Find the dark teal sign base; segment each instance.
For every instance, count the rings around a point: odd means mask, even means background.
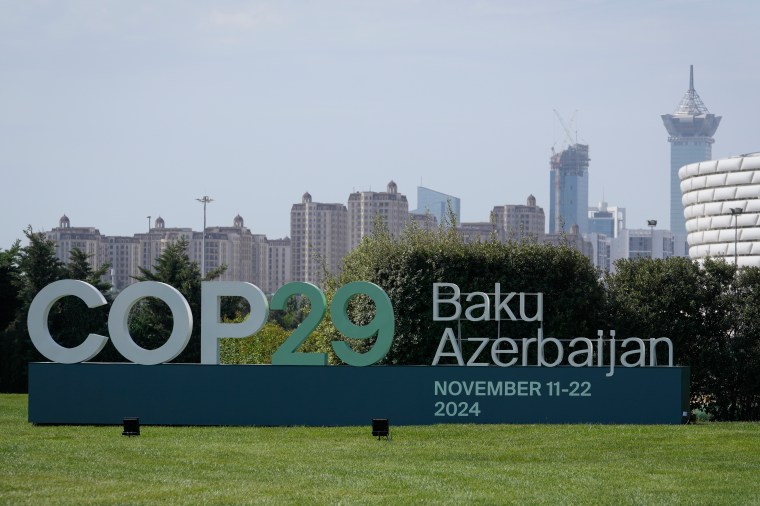
[[[143,425],[199,425],[328,426],[369,425],[372,418],[389,418],[392,425],[421,425],[441,423],[567,423],[638,424],[681,424],[689,407],[689,368],[677,367],[617,368],[613,377],[606,377],[609,368],[534,367],[378,366],[373,367],[167,364],[148,366],[129,364],[82,363],[78,364],[31,363],[29,373],[29,422],[41,424],[121,424],[124,417],[138,417]]]

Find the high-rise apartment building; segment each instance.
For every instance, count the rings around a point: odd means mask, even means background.
[[[686,233],[684,210],[678,172],[683,165],[712,159],[711,148],[714,141],[713,136],[719,125],[721,117],[710,113],[695,90],[692,65],[690,69],[690,75],[689,88],[674,113],[660,116],[669,135],[668,140],[671,146],[670,183],[670,230],[679,237],[685,237]]]
[[[333,273],[338,273],[343,257],[348,253],[348,212],[345,205],[336,203],[318,203],[312,201],[312,197],[308,192],[303,195],[301,204],[293,204],[291,211],[291,279],[295,281],[303,281],[321,285],[324,277],[324,268]]]
[[[226,270],[218,279],[222,281],[229,281],[238,280],[250,282],[260,287],[266,283],[266,247],[262,258],[260,243],[266,242],[266,237],[260,234],[253,234],[244,224],[244,219],[238,214],[233,221],[233,226],[229,227],[217,226],[207,227],[205,240],[206,250],[205,268],[208,272],[225,264]],[[193,244],[199,241],[203,245],[203,238],[194,235]]]
[[[409,224],[414,223],[419,229],[424,230],[432,231],[438,229],[438,222],[436,217],[431,214],[423,214],[409,213]]]
[[[450,225],[449,208],[457,224],[461,223],[460,209],[461,203],[459,198],[436,191],[425,187],[419,186],[417,189],[417,208],[411,212],[416,215],[429,215],[435,218],[438,224]]]
[[[203,239],[203,233],[194,231],[190,228],[169,228],[162,217],[157,218],[147,233],[138,233],[131,237],[123,236],[105,236],[93,227],[71,227],[69,218],[64,215],[61,219],[58,227],[46,233],[46,237],[56,242],[57,258],[68,264],[71,249],[78,248],[89,255],[89,263],[95,269],[109,262],[110,268],[104,279],[112,284],[116,292],[135,282],[134,278],[140,275],[140,267],[151,270],[159,256],[174,242],[183,239],[188,242],[188,255],[192,261],[201,264]],[[255,284],[263,289],[271,285],[268,268],[269,247],[266,237],[260,234],[253,234],[244,225],[243,218],[239,215],[234,218],[232,227],[207,227],[205,236],[207,272],[224,265],[226,269],[219,280],[244,281]]]
[[[574,224],[570,226],[568,231],[563,231],[559,233],[551,234],[545,234],[540,243],[549,244],[557,246],[566,246],[575,249],[593,261],[594,251],[592,243],[581,233],[578,225]]]
[[[267,260],[266,236],[259,234],[253,234],[249,228],[245,227],[244,219],[238,214],[233,220],[232,226],[210,226],[206,228],[205,235],[199,231],[193,231],[190,227],[176,228],[166,227],[165,220],[159,216],[147,234],[135,234],[142,244],[143,257],[150,256],[151,262],[141,262],[141,266],[150,269],[156,260],[172,243],[183,239],[188,242],[188,255],[192,261],[204,266],[207,273],[224,265],[227,269],[218,277],[219,281],[246,281],[261,287],[267,284],[266,272]],[[205,242],[205,260],[203,251]]]
[[[268,269],[269,259],[269,247],[267,237],[263,234],[252,234],[252,283],[264,290],[265,290],[269,283],[269,273]]]
[[[98,229],[91,227],[71,227],[70,220],[65,214],[59,219],[59,227],[53,229],[45,234],[46,239],[56,241],[56,255],[63,263],[68,263],[70,259],[70,253],[75,247],[90,256],[91,260],[91,264],[94,269],[98,268],[105,262],[102,259],[102,237]]]
[[[134,282],[134,278],[140,274],[139,268],[141,255],[140,241],[137,237],[119,236],[102,236],[101,240],[103,245],[104,257],[111,264],[110,271],[110,275],[107,279],[112,285],[114,290],[119,291],[125,288]]]
[[[611,249],[613,238],[601,233],[591,232],[583,237],[591,244],[593,253],[590,258],[594,266],[605,271],[609,271],[612,266],[611,253]]]
[[[268,283],[266,287],[261,287],[268,293],[274,293],[282,286],[291,281],[291,239],[287,238],[268,240],[267,243],[268,248],[267,261],[267,271]]]
[[[480,242],[487,242],[493,239],[497,232],[494,223],[490,222],[465,222],[459,224],[456,230],[465,244]]]
[[[619,259],[652,258],[662,259],[671,257],[675,255],[674,244],[675,234],[668,230],[658,229],[625,229],[615,238],[611,242],[611,258],[612,266],[611,270],[614,270],[614,261]]]
[[[147,233],[140,233],[133,235],[140,241],[140,257],[139,266],[149,270],[153,268],[156,260],[172,243],[182,239],[186,240],[188,244],[190,259],[200,264],[201,254],[201,235],[198,231],[197,245],[195,239],[195,234],[191,228],[187,227],[180,228],[176,227],[166,227],[164,219],[160,216],[155,219],[152,229],[151,227]]]
[[[575,143],[558,153],[553,154],[550,160],[550,211],[549,230],[550,234],[568,233],[573,225],[577,225],[581,234],[588,231],[587,215],[588,209],[588,188],[589,146]]]
[[[348,215],[349,249],[354,249],[359,245],[361,238],[372,233],[377,216],[381,218],[392,237],[397,237],[406,225],[408,220],[408,202],[406,196],[399,193],[395,182],[389,181],[386,192],[376,192],[368,191],[350,193],[348,200]]]
[[[545,217],[543,208],[536,205],[536,200],[533,195],[529,195],[525,205],[513,205],[495,206],[492,211],[494,222],[499,240],[503,242],[514,240],[516,241],[531,240],[539,240],[544,236],[545,230]]]

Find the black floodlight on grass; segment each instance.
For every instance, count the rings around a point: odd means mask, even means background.
[[[140,423],[138,417],[127,417],[123,419],[123,429],[122,435],[129,436],[140,436]]]
[[[372,437],[378,437],[379,441],[383,436],[387,440],[391,440],[390,433],[390,427],[388,419],[372,419]]]

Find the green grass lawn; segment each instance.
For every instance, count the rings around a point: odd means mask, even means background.
[[[121,437],[121,426],[35,426],[27,422],[27,396],[0,394],[0,502],[4,504],[144,504],[160,502],[182,504],[307,503],[484,503],[605,503],[760,504],[760,424],[738,423],[668,426],[530,425],[450,425],[394,427],[392,443],[371,438],[369,426],[340,428],[142,427],[141,437]]]

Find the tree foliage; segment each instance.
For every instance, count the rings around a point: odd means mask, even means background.
[[[108,313],[112,300],[110,283],[103,280],[110,268],[110,264],[106,263],[94,270],[89,262],[91,256],[77,248],[73,248],[69,253],[69,262],[64,267],[62,279],[71,279],[85,281],[100,291],[107,300],[107,304],[96,308],[88,308],[84,302],[75,297],[65,297],[56,304],[55,315],[49,322],[51,333],[59,344],[66,347],[74,347],[82,343],[89,333],[95,333],[104,336],[108,336]],[[109,340],[102,351],[92,361],[111,362],[124,360]]]
[[[18,276],[18,265],[20,258],[20,246],[18,240],[8,251],[0,251],[0,391],[18,391],[15,378],[20,368],[15,356],[17,352],[14,340],[15,329],[9,328],[16,318],[21,306],[18,296],[18,289],[14,281]]]
[[[725,297],[727,301],[724,306],[727,332],[715,334],[711,340],[708,358],[701,366],[708,373],[707,384],[708,390],[700,406],[719,420],[760,420],[760,267],[747,267],[738,271],[734,286]]]
[[[273,355],[291,334],[291,330],[285,329],[276,322],[270,321],[263,326],[256,334],[243,338],[229,338],[220,340],[220,361],[224,364],[271,364]],[[298,351],[305,353],[329,353],[330,344],[327,340],[326,336],[317,329],[301,346]],[[230,321],[234,324],[244,320],[245,316],[240,316]]]
[[[55,244],[44,237],[43,233],[35,233],[29,228],[24,231],[29,244],[22,248],[16,248],[14,258],[10,260],[11,270],[11,280],[17,299],[17,309],[13,319],[3,333],[3,363],[1,379],[3,391],[22,392],[27,390],[28,363],[44,359],[34,347],[29,338],[26,317],[32,301],[38,292],[50,283],[63,278],[66,267],[55,257]],[[51,311],[50,324],[53,329],[59,312]]]
[[[156,261],[152,269],[140,268],[141,275],[135,278],[139,281],[154,281],[166,283],[179,291],[187,301],[190,307],[194,323],[191,338],[186,348],[174,361],[179,362],[200,362],[200,328],[201,282],[216,279],[226,270],[226,265],[214,270],[202,278],[198,264],[190,259],[188,253],[188,241],[183,238],[168,245]],[[173,320],[170,309],[163,301],[150,297],[142,300],[134,307],[129,320],[130,333],[137,344],[145,349],[156,349],[165,343],[173,328]]]
[[[9,250],[5,251],[0,250],[0,331],[4,331],[14,319],[19,305],[18,296],[18,292],[14,280],[17,275],[20,250],[20,242],[18,240]]]
[[[27,390],[28,362],[46,360],[33,346],[28,334],[27,315],[33,299],[42,288],[60,279],[79,279],[93,284],[107,297],[110,285],[99,279],[108,270],[107,264],[94,272],[87,261],[88,256],[77,249],[71,250],[71,262],[66,266],[56,256],[56,247],[54,242],[29,228],[24,232],[29,243],[22,248],[18,243],[9,250],[0,254],[0,283],[9,283],[8,289],[15,297],[15,303],[9,303],[15,310],[12,318],[0,334],[0,347],[2,351],[2,366],[0,374],[0,391],[22,392]],[[51,334],[61,346],[76,347],[92,332],[106,335],[107,307],[90,309],[81,301],[75,298],[65,298],[51,308],[48,323]],[[109,358],[109,350],[105,348],[97,358],[103,360]]]
[[[278,324],[270,321],[255,334],[244,338],[229,338],[220,340],[220,362],[226,364],[269,364],[274,353],[287,338],[289,333]],[[239,316],[228,323],[241,323],[245,317]]]
[[[494,282],[500,282],[502,292],[544,293],[544,335],[583,336],[595,333],[603,300],[603,294],[598,275],[588,259],[569,247],[514,242],[504,243],[494,240],[465,244],[453,227],[431,231],[409,226],[397,241],[382,229],[363,239],[359,246],[346,257],[341,275],[331,284],[332,290],[350,281],[363,280],[374,282],[386,291],[394,305],[396,318],[396,337],[385,361],[394,364],[430,364],[446,326],[451,326],[452,322],[433,322],[432,285],[437,282],[456,283],[463,292],[494,293]],[[502,322],[501,335],[518,338],[535,337],[538,327],[536,322]],[[475,323],[462,321],[462,336],[469,337],[497,333],[497,322]],[[365,324],[374,315],[365,309],[370,303],[357,301],[352,306],[352,317],[356,324]]]
[[[760,268],[736,269],[722,260],[707,259],[702,264],[685,258],[651,259],[641,258],[633,260],[621,260],[616,263],[616,272],[605,277],[607,299],[606,308],[608,324],[621,335],[645,338],[666,336],[673,340],[676,364],[691,366],[692,407],[703,409],[718,420],[760,419],[760,368],[759,326],[756,319],[760,314]],[[659,357],[659,363],[664,363],[665,357]]]

